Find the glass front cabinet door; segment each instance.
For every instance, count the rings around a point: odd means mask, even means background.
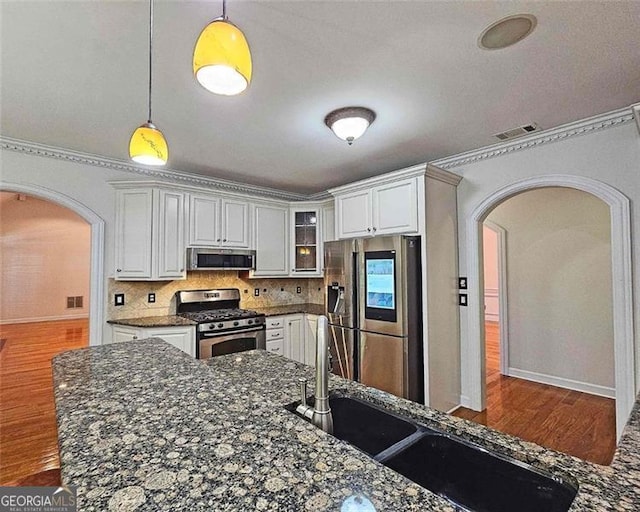
[[[291,257],[292,267],[292,274],[301,277],[307,276],[312,277],[322,276],[321,257],[322,249],[320,232],[320,209],[296,209],[291,210],[291,230],[292,252]]]

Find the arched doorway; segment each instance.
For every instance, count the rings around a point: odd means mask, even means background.
[[[547,187],[564,187],[577,189],[591,194],[605,202],[609,207],[611,218],[611,253],[613,292],[613,312],[616,419],[616,430],[619,437],[633,405],[635,394],[631,265],[630,211],[628,198],[612,187],[596,180],[576,176],[548,175],[531,178],[516,182],[496,191],[475,207],[467,221],[467,233],[469,304],[467,334],[462,353],[462,395],[468,398],[467,406],[478,411],[483,410],[487,401],[483,384],[485,380],[484,351],[484,315],[482,309],[484,302],[482,282],[482,223],[495,207],[512,196],[530,190]]]
[[[58,192],[34,185],[0,182],[0,191],[22,193],[46,200],[67,208],[76,213],[90,224],[91,228],[90,284],[89,337],[89,344],[93,346],[102,344],[104,316],[103,277],[104,251],[104,222],[96,213],[76,200]]]

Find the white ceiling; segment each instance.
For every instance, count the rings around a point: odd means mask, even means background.
[[[221,13],[221,1],[155,0],[153,120],[168,138],[171,169],[307,193],[498,142],[492,134],[532,122],[547,128],[640,102],[640,1],[593,2],[583,1],[376,1],[227,1],[228,17],[244,31],[253,53],[254,78],[248,90],[236,97],[215,96],[201,87],[192,76],[192,49],[202,28]],[[148,3],[144,1],[2,1],[0,5],[1,97],[1,135],[127,160],[129,136],[136,127],[146,121]],[[539,19],[532,36],[511,47],[496,51],[480,50],[476,41],[482,30],[497,19],[515,13],[532,13]],[[367,133],[350,147],[335,137],[322,122],[331,109],[360,104],[376,111],[378,117]]]

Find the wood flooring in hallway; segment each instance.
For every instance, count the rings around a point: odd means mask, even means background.
[[[64,351],[88,346],[88,319],[20,324],[0,325],[0,338],[4,341],[0,350],[0,485],[57,485],[59,462],[51,364],[52,357]],[[35,473],[41,475],[34,478]]]
[[[498,324],[488,322],[486,326],[487,404],[485,411],[478,412],[463,408],[456,410],[453,415],[474,421],[554,450],[570,454],[584,460],[604,465],[611,463],[616,444],[615,419],[615,400],[502,375],[499,370],[499,337]]]

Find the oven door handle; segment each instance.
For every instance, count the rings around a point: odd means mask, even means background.
[[[251,328],[239,330],[226,331],[218,332],[200,332],[199,334],[201,339],[209,339],[219,337],[240,336],[246,333],[258,332],[264,330],[264,326],[259,327]]]

